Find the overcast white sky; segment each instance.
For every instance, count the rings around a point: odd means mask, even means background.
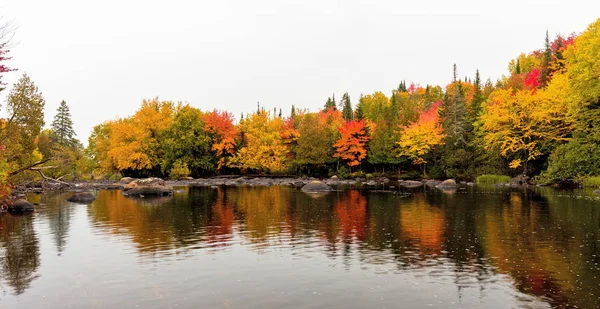
[[[10,66],[18,68],[18,72],[4,74],[3,81],[13,84],[24,71],[28,73],[46,98],[46,124],[50,124],[59,102],[64,99],[70,106],[78,137],[85,143],[93,126],[109,119],[130,115],[138,109],[142,99],[157,97],[165,100],[184,101],[204,110],[227,109],[236,116],[254,110],[258,101],[267,108],[281,107],[286,115],[293,104],[316,112],[333,92],[339,99],[344,92],[349,92],[354,104],[360,94],[381,91],[387,94],[402,80],[423,84],[446,84],[452,77],[452,63],[457,63],[460,76],[472,76],[478,67],[484,78],[496,79],[506,73],[508,61],[520,53],[542,48],[546,28],[551,34],[581,32],[600,16],[600,1],[583,0],[559,1],[504,0],[485,4],[481,0],[459,1],[436,0],[420,1],[299,0],[295,1],[271,0],[186,1],[113,0],[97,1],[66,0],[1,0],[0,15],[18,25]],[[0,95],[3,107],[8,89]]]

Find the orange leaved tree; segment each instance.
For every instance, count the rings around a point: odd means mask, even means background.
[[[360,164],[361,161],[367,157],[367,151],[366,147],[370,137],[367,135],[365,121],[363,120],[354,120],[346,122],[338,128],[339,132],[341,136],[333,146],[337,149],[332,157],[340,158],[346,162],[348,166],[352,167]]]
[[[221,111],[213,110],[213,111],[205,114],[203,118],[205,123],[205,131],[212,137],[212,150],[218,159],[217,171],[221,168],[226,165],[228,159],[235,155],[235,148],[239,139],[239,133],[233,122],[233,114],[226,111]]]

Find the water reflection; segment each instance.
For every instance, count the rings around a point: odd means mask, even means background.
[[[214,276],[212,283],[218,285],[231,281],[232,265],[218,260],[230,255],[234,264],[246,264],[235,271],[260,278],[277,269],[278,279],[273,279],[275,286],[294,283],[298,275],[275,262],[300,263],[307,260],[315,270],[306,284],[332,281],[326,271],[339,268],[357,281],[344,281],[337,289],[360,291],[367,283],[366,278],[356,276],[362,272],[395,278],[399,294],[385,294],[388,298],[401,297],[416,308],[425,304],[399,281],[408,280],[424,286],[411,291],[430,295],[429,289],[440,290],[440,303],[452,307],[511,307],[600,308],[600,201],[547,190],[519,191],[473,188],[448,194],[433,190],[415,191],[409,196],[362,192],[351,190],[314,197],[286,187],[241,188],[180,188],[173,197],[151,200],[126,198],[117,191],[100,191],[96,201],[84,208],[92,234],[127,240],[136,250],[128,253],[112,252],[117,256],[130,253],[141,259],[137,264],[156,263],[176,256],[182,263],[213,255],[209,268]],[[64,201],[64,196],[56,196],[39,202],[45,205],[32,217],[1,217],[0,259],[3,269],[1,278],[19,294],[24,292],[34,279],[40,263],[39,242],[32,224],[34,220],[45,222],[59,254],[68,248],[74,222],[73,205]],[[269,257],[270,264],[252,263],[260,256]],[[241,300],[254,292],[248,287],[240,292]],[[182,266],[176,270],[186,273],[188,269]],[[348,302],[347,307],[361,306]],[[239,300],[248,308],[252,304]],[[314,306],[328,307],[323,302]]]
[[[40,264],[39,241],[33,226],[33,218],[30,216],[21,216],[17,217],[4,213],[0,213],[0,280],[13,289],[14,293],[18,295],[23,293],[37,277],[36,271]],[[3,286],[4,293],[6,291]]]

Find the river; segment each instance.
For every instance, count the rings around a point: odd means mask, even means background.
[[[551,189],[463,188],[451,193],[425,188],[400,194],[348,190],[321,195],[309,195],[292,188],[275,186],[263,188],[176,188],[175,196],[158,199],[128,199],[118,191],[98,191],[96,200],[88,206],[65,202],[70,193],[52,193],[29,196],[30,201],[40,203],[35,213],[25,216],[0,213],[0,308],[384,308],[600,308],[600,198],[587,191],[556,191]]]

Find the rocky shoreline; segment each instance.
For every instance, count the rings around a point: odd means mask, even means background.
[[[196,179],[190,178],[178,180],[165,180],[158,178],[149,178],[137,179],[125,177],[118,181],[95,181],[49,184],[32,184],[18,188],[13,191],[13,195],[4,208],[10,209],[11,204],[25,205],[22,202],[28,193],[36,193],[41,194],[47,191],[53,191],[74,192],[68,199],[71,203],[88,204],[95,200],[95,191],[102,190],[122,190],[122,194],[128,197],[138,198],[171,196],[174,192],[174,187],[186,186],[191,188],[198,187],[216,188],[221,187],[259,187],[282,186],[293,187],[307,193],[325,193],[329,191],[337,191],[347,189],[357,189],[373,191],[397,193],[403,191],[420,189],[425,187],[436,188],[444,192],[455,192],[460,188],[464,188],[476,185],[471,182],[457,182],[453,179],[441,180],[424,179],[420,180],[394,180],[384,177],[345,179],[340,179],[335,176],[327,179],[289,177],[234,176],[218,176],[220,177],[202,178]],[[515,181],[507,184],[496,184],[497,187],[515,187],[528,184]]]

